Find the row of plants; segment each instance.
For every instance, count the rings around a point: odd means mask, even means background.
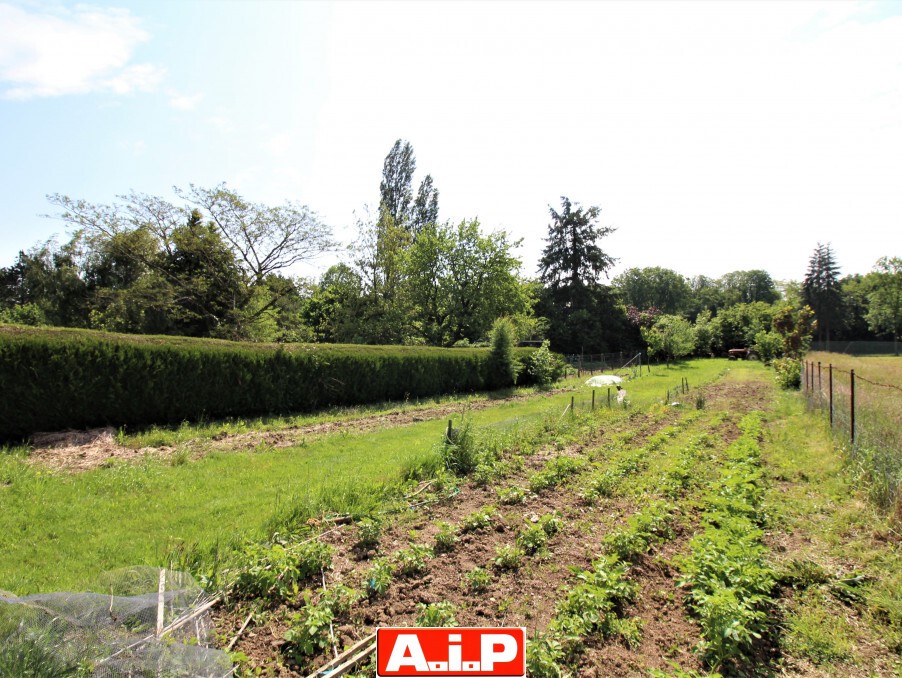
[[[760,439],[762,432],[762,415],[755,413],[742,418],[739,427],[742,435],[725,450],[723,467],[702,498],[702,530],[690,542],[689,553],[681,562],[682,576],[680,584],[688,589],[688,605],[702,627],[703,640],[700,645],[706,664],[713,669],[750,661],[758,643],[768,631],[768,610],[773,603],[774,574],[767,562],[762,528],[765,518],[762,504],[765,490],[761,465]]]

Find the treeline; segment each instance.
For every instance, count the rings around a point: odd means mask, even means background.
[[[789,314],[822,339],[897,338],[902,324],[902,262],[897,258],[882,258],[870,274],[841,277],[829,246],[818,245],[803,282],[777,282],[764,270],[736,271],[716,279],[701,276],[687,277],[667,268],[630,268],[608,283],[606,275],[617,261],[599,245],[614,229],[598,226],[600,208],[581,206],[562,196],[560,208],[549,207],[550,222],[536,278],[525,274],[517,250],[520,243],[503,230],[486,231],[476,218],[451,221],[439,219],[439,192],[429,174],[413,190],[416,161],[411,144],[398,140],[384,160],[378,211],[358,219],[358,236],[346,257],[315,280],[290,276],[292,266],[338,248],[330,228],[305,206],[294,203],[273,206],[250,202],[225,185],[177,190],[179,206],[160,197],[132,192],[105,206],[58,195],[48,196],[59,217],[72,228],[69,239],[61,245],[51,241],[21,252],[12,266],[0,269],[0,322],[85,328],[137,334],[163,334],[251,341],[464,346],[485,342],[496,319],[510,317],[520,341],[549,339],[553,349],[569,354],[645,348],[675,357],[678,353],[717,354],[758,343],[760,334],[779,333],[778,323]]]

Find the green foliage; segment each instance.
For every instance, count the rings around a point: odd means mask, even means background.
[[[495,568],[502,570],[512,570],[520,568],[523,552],[516,546],[505,545],[497,548],[495,557],[492,562]]]
[[[304,543],[290,544],[251,544],[245,547],[237,562],[238,573],[231,585],[231,593],[240,598],[257,599],[274,602],[286,601],[299,593],[301,584],[331,567],[333,548],[316,540]]]
[[[516,542],[519,549],[527,555],[538,555],[546,552],[546,547],[548,540],[548,535],[540,524],[532,524],[521,529],[517,537]]]
[[[531,475],[528,480],[532,492],[537,493],[550,488],[555,487],[565,482],[567,478],[579,472],[585,465],[585,460],[564,456],[558,456],[549,461],[544,469]]]
[[[491,348],[487,365],[487,382],[491,387],[500,388],[515,383],[520,367],[514,355],[514,347],[516,340],[514,326],[508,318],[498,318],[493,325],[490,337]]]
[[[457,625],[457,621],[455,616],[456,608],[453,604],[447,601],[443,601],[435,603],[427,604],[422,603],[418,603],[417,608],[417,612],[415,624],[419,627],[430,627],[434,628],[445,627],[453,627]]]
[[[477,567],[469,572],[464,574],[462,578],[462,584],[465,590],[473,594],[485,592],[490,586],[492,577],[490,572],[480,567]]]
[[[641,328],[642,337],[649,346],[649,354],[654,355],[661,355],[669,359],[679,359],[691,353],[695,347],[696,341],[691,324],[681,316],[663,315],[657,318],[652,328]]]
[[[452,551],[456,545],[459,539],[451,525],[445,522],[438,523],[439,530],[435,537],[435,545],[434,550],[436,554],[446,553]]]
[[[0,676],[28,678],[54,677],[69,678],[87,678],[92,675],[91,667],[73,658],[74,652],[67,648],[72,642],[50,624],[47,629],[31,628],[25,624],[18,624],[13,614],[8,620],[0,609]]]
[[[628,519],[625,528],[612,533],[605,538],[604,542],[608,549],[622,560],[627,561],[632,560],[638,556],[648,552],[652,545],[672,537],[671,523],[673,507],[664,502],[657,501],[650,504]]]
[[[502,487],[496,488],[496,493],[501,504],[509,505],[522,503],[525,499],[526,493],[523,488],[515,486],[503,488]]]
[[[726,451],[727,465],[703,499],[705,529],[690,542],[690,556],[684,560],[682,585],[689,586],[689,603],[699,619],[704,639],[702,646],[708,663],[715,667],[744,657],[765,631],[768,618],[766,610],[774,584],[774,577],[765,559],[766,550],[762,542],[763,532],[758,528],[763,497],[758,439],[761,434],[760,415],[749,415],[740,422],[741,436]]]
[[[365,550],[370,550],[374,549],[378,546],[382,528],[381,522],[373,518],[365,518],[358,522],[358,546]]]
[[[562,669],[564,662],[564,650],[561,643],[552,632],[545,634],[537,634],[534,638],[527,639],[526,656],[527,675],[537,678],[563,678],[566,674]]]
[[[546,388],[563,376],[566,368],[566,363],[559,357],[551,352],[549,346],[549,341],[545,339],[539,349],[534,352],[529,358],[527,371],[532,377],[536,385],[542,388]]]
[[[612,282],[626,305],[641,309],[656,308],[666,314],[680,314],[687,310],[692,293],[686,278],[673,270],[659,267],[650,267],[646,268],[631,268],[616,276]]]
[[[452,430],[450,438],[446,433],[441,451],[444,468],[454,474],[461,476],[471,473],[476,469],[483,457],[476,429],[469,420],[465,420],[459,428]]]
[[[138,426],[179,422],[205,417],[245,416],[392,400],[485,388],[489,352],[477,349],[293,345],[277,346],[182,338],[141,337],[74,330],[43,330],[0,326],[0,376],[7,405],[0,413],[0,437],[24,436],[37,431],[109,425]]]
[[[383,596],[387,592],[393,577],[393,568],[390,562],[385,559],[376,559],[365,574],[365,585],[368,595],[375,597]]]
[[[330,626],[336,617],[329,600],[322,600],[316,604],[307,604],[302,610],[291,617],[289,629],[283,635],[286,644],[283,648],[283,653],[300,663],[306,663],[306,658],[320,654],[330,647]]]
[[[881,257],[874,266],[874,275],[875,281],[874,288],[868,297],[869,305],[867,320],[869,327],[876,332],[884,332],[892,337],[897,342],[896,353],[898,353],[898,340],[902,330],[902,257]]]
[[[769,332],[759,331],[755,336],[755,344],[751,347],[761,360],[768,362],[783,355],[784,345],[784,341],[781,335],[773,331]]]
[[[813,309],[817,324],[819,339],[829,341],[832,329],[837,329],[841,321],[843,312],[842,293],[839,278],[839,267],[836,261],[830,244],[818,243],[809,260],[809,265],[803,283],[802,289],[804,301]]]
[[[801,376],[802,368],[801,361],[795,358],[788,357],[772,361],[772,365],[775,371],[775,378],[778,384],[782,389],[789,390],[798,390],[801,385]]]
[[[460,529],[462,533],[476,532],[488,529],[492,526],[496,515],[495,508],[491,506],[486,506],[471,513],[463,518]]]
[[[416,544],[407,549],[401,550],[395,554],[395,558],[398,574],[402,576],[414,576],[419,575],[425,572],[427,568],[427,560],[432,557],[433,553],[429,547],[420,544]]]

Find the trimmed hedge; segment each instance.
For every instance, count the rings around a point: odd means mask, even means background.
[[[170,424],[206,417],[245,416],[307,411],[335,405],[351,405],[511,386],[489,382],[488,349],[447,349],[424,347],[296,344],[251,344],[208,339],[130,335],[58,328],[44,329],[0,325],[0,439],[18,439],[35,432],[99,426]],[[532,349],[518,349],[518,358],[527,361]],[[523,370],[521,383],[530,376]]]

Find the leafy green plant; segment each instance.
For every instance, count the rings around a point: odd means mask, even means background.
[[[459,540],[458,536],[451,525],[445,522],[438,523],[439,529],[435,537],[435,544],[434,551],[438,554],[452,551]]]
[[[549,345],[549,341],[545,339],[539,349],[532,353],[528,360],[528,373],[532,376],[535,383],[539,388],[546,388],[562,377],[566,369],[566,363],[559,357],[550,351]]]
[[[395,555],[398,574],[402,576],[412,576],[421,574],[426,571],[427,567],[426,561],[433,556],[432,550],[424,545],[416,544],[407,549],[399,551]]]
[[[373,518],[365,518],[357,523],[358,531],[358,539],[357,546],[364,550],[371,550],[377,548],[381,534],[382,528],[381,522]]]
[[[525,499],[526,493],[525,489],[515,486],[504,488],[496,488],[496,492],[499,502],[506,505],[517,504],[522,503]]]
[[[465,533],[481,531],[492,527],[494,521],[495,511],[494,507],[490,506],[486,506],[473,512],[462,519],[461,528],[461,532]]]
[[[464,574],[462,578],[462,584],[464,589],[474,594],[483,592],[487,590],[491,583],[491,574],[486,570],[480,567],[477,567],[469,572]]]
[[[245,547],[238,560],[238,573],[231,585],[231,594],[243,598],[254,598],[276,602],[283,601],[298,595],[302,583],[331,566],[333,551],[331,547],[316,540],[294,544],[251,544]]]
[[[548,536],[540,524],[534,524],[525,527],[520,530],[516,540],[517,545],[521,551],[527,555],[536,555],[545,551],[548,540]]]
[[[783,358],[775,360],[771,363],[775,371],[775,378],[777,383],[782,389],[789,390],[798,390],[801,386],[801,378],[802,366],[800,360],[792,358]]]
[[[317,604],[309,604],[291,617],[289,629],[285,632],[283,637],[286,642],[282,652],[299,663],[304,663],[307,658],[321,653],[330,647],[330,627],[335,617],[334,611],[326,601],[321,601]]]
[[[365,584],[368,595],[375,597],[383,596],[387,592],[393,577],[393,568],[391,563],[385,558],[374,560],[371,566],[366,573],[365,578]]]
[[[527,639],[526,656],[527,675],[536,678],[563,678],[566,674],[562,670],[564,662],[564,651],[561,641],[552,633],[538,634],[532,638]]]
[[[417,612],[415,624],[419,627],[452,627],[457,625],[455,614],[456,608],[453,604],[447,601],[440,601],[442,602],[428,604],[420,603],[417,606]]]
[[[494,567],[500,570],[514,570],[520,567],[523,554],[521,550],[515,546],[506,545],[496,548],[496,555],[493,561]]]

